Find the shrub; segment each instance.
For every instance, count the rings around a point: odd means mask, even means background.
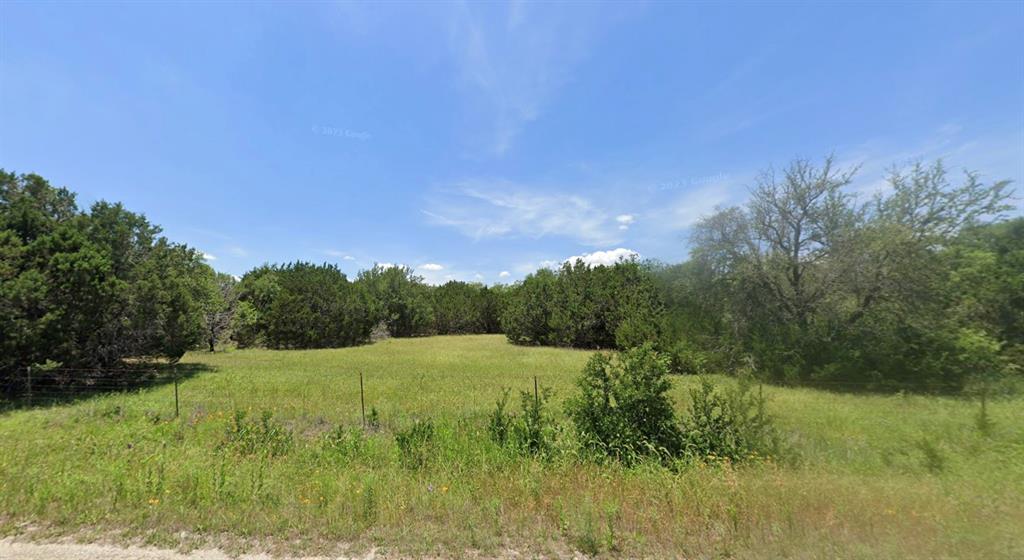
[[[230,449],[243,456],[260,455],[275,457],[285,455],[290,451],[293,443],[293,436],[291,431],[272,419],[272,412],[264,411],[258,421],[247,421],[245,412],[241,410],[236,410],[233,417],[232,422],[227,431],[222,447]]]
[[[673,373],[691,375],[701,375],[707,373],[709,358],[707,353],[697,348],[691,343],[686,340],[680,340],[673,344],[668,352],[670,363],[670,368]]]
[[[412,426],[395,434],[396,443],[399,449],[401,463],[408,468],[417,469],[421,468],[427,464],[433,452],[433,445],[435,434],[433,423],[429,420],[423,421],[416,420]]]
[[[512,433],[514,442],[519,449],[534,454],[541,454],[546,452],[550,449],[553,438],[552,420],[545,412],[545,406],[549,401],[552,393],[549,388],[542,388],[539,392],[532,394],[527,391],[520,391],[521,405],[521,415],[518,422],[514,422]]]
[[[597,354],[590,359],[577,383],[580,392],[567,402],[567,412],[574,424],[584,447],[588,450],[629,462],[645,455],[673,456],[680,450],[680,435],[671,401],[666,394],[670,387],[668,379],[668,359],[654,351],[649,343],[616,355]]]
[[[491,439],[500,445],[509,446],[517,450],[537,455],[550,451],[554,438],[554,423],[545,410],[552,394],[551,388],[541,388],[536,394],[525,391],[520,392],[521,415],[506,412],[509,394],[509,390],[505,389],[496,403],[496,408],[489,418],[488,429]]]
[[[507,413],[506,410],[510,389],[504,388],[502,395],[496,402],[496,407],[489,417],[488,426],[488,432],[492,440],[499,445],[505,445],[509,440],[512,424],[514,420],[514,415]]]
[[[682,421],[682,438],[684,455],[694,458],[718,457],[736,461],[747,459],[756,453],[771,454],[776,448],[776,435],[770,419],[765,411],[765,398],[760,394],[754,394],[748,381],[741,379],[735,389],[720,393],[708,379],[701,379],[700,387],[691,390],[691,401],[688,416]]]

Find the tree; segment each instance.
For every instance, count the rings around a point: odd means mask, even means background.
[[[372,307],[372,315],[376,321],[384,324],[391,336],[404,337],[429,334],[434,324],[434,314],[429,289],[423,282],[421,277],[414,275],[411,268],[402,266],[387,266],[376,265],[371,269],[360,272],[356,283],[362,286],[369,295]]]
[[[771,171],[761,175],[745,208],[726,208],[700,221],[694,231],[692,255],[702,273],[692,278],[714,301],[729,326],[715,334],[755,356],[761,368],[779,377],[803,379],[833,377],[876,383],[953,385],[962,382],[967,369],[954,359],[959,326],[949,312],[947,284],[949,269],[941,254],[962,230],[996,217],[1007,208],[1008,181],[984,186],[975,173],[968,172],[962,185],[952,186],[940,161],[929,167],[917,164],[908,171],[894,170],[889,177],[889,190],[863,206],[845,192],[855,170],[837,170],[830,156],[820,168],[800,159],[790,164],[779,181]]]
[[[260,267],[246,274],[238,286],[239,296],[237,334],[240,344],[249,345],[258,341],[272,348],[317,348],[350,346],[367,342],[374,321],[367,293],[361,285],[350,282],[335,265],[298,262],[285,265]]]
[[[650,274],[639,263],[632,261],[619,262],[611,266],[590,266],[579,260],[574,263],[566,263],[557,271],[542,269],[509,290],[502,312],[502,326],[511,343],[553,345],[586,348],[626,348],[657,340],[662,319],[663,306]]]
[[[209,289],[211,296],[208,300],[204,310],[205,330],[209,351],[214,353],[217,342],[223,340],[231,327],[238,302],[238,296],[236,288],[238,282],[234,276],[224,273],[214,273],[207,278],[210,284]]]
[[[176,360],[202,338],[202,303],[206,296],[202,280],[210,271],[198,252],[160,236],[160,228],[149,223],[143,215],[132,213],[119,204],[96,202],[86,213],[78,209],[73,192],[65,188],[55,188],[37,174],[18,175],[0,170],[0,321],[4,334],[1,341],[0,371],[5,376],[24,366],[52,361],[69,368],[104,370],[125,366],[127,358]]]

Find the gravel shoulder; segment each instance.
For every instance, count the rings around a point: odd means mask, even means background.
[[[319,556],[297,557],[275,557],[265,554],[245,554],[238,556],[231,556],[219,550],[211,549],[202,549],[186,553],[170,550],[148,547],[129,546],[125,547],[109,545],[93,544],[20,542],[9,538],[0,540],[0,557],[4,560],[179,560],[360,560],[374,560],[379,557],[372,551],[362,556]]]

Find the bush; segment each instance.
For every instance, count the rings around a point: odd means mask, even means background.
[[[765,400],[762,395],[753,393],[749,382],[741,379],[734,390],[719,393],[708,379],[701,379],[700,387],[691,390],[691,401],[688,416],[682,421],[682,442],[684,455],[694,458],[726,458],[733,461],[741,461],[757,454],[770,455],[776,448],[776,435],[770,419],[765,411]]]
[[[680,340],[673,344],[668,352],[670,363],[670,370],[674,373],[688,375],[701,375],[707,373],[710,360],[707,353],[697,348],[692,344],[685,340]]]
[[[655,351],[647,344],[612,356],[608,354],[597,354],[590,359],[577,383],[580,392],[567,402],[567,412],[574,424],[584,447],[593,452],[630,462],[642,456],[653,455],[665,458],[676,455],[680,448],[680,435],[672,403],[667,395],[670,385],[668,378],[668,359]]]

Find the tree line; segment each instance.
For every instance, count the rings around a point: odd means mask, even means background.
[[[779,173],[770,170],[758,176],[746,205],[719,209],[696,224],[690,240],[691,258],[679,265],[629,260],[609,266],[589,266],[580,260],[537,271],[516,284],[491,286],[455,281],[431,287],[409,267],[376,265],[350,279],[334,265],[299,262],[256,267],[239,279],[210,269],[198,251],[163,238],[158,227],[118,204],[99,202],[82,211],[69,190],[53,187],[39,176],[0,172],[0,350],[0,370],[8,377],[25,365],[53,363],[76,368],[109,369],[144,360],[177,361],[187,349],[227,344],[276,348],[325,348],[363,344],[382,336],[404,337],[440,334],[503,333],[515,344],[627,349],[646,344],[668,358],[673,370],[682,373],[755,371],[764,378],[780,381],[878,387],[962,388],[983,377],[1004,378],[1019,375],[1024,351],[1024,219],[1001,220],[1012,194],[1007,181],[985,184],[975,172],[954,181],[940,162],[891,171],[885,188],[865,202],[849,193],[856,169],[839,169],[831,156],[819,164],[797,159]]]
[[[977,173],[968,172],[955,182],[940,162],[891,171],[884,189],[863,203],[847,191],[856,169],[839,169],[831,156],[818,165],[799,159],[779,173],[767,171],[757,179],[746,205],[721,209],[697,223],[689,262],[654,269],[668,308],[666,329],[677,360],[687,369],[731,371],[750,363],[766,378],[784,381],[883,388],[917,387],[938,390],[956,390],[983,379],[1019,376],[1024,358],[1024,219],[1000,221],[1012,194],[1008,180],[985,184]]]

